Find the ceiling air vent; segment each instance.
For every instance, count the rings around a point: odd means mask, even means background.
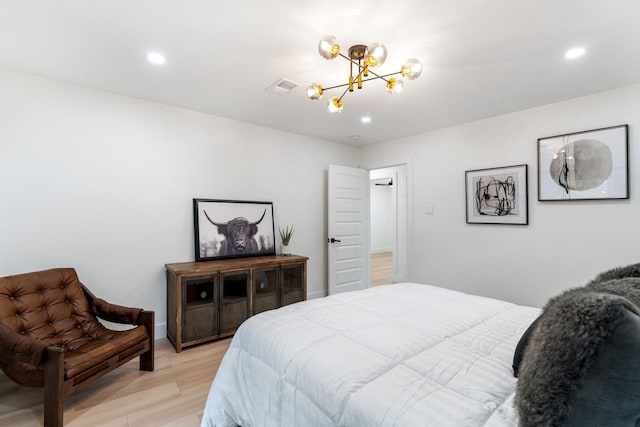
[[[271,85],[265,89],[266,92],[280,96],[287,94],[291,90],[300,85],[299,84],[290,80],[284,79],[281,78]]]

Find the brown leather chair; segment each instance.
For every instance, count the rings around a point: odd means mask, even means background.
[[[154,312],[110,304],[96,297],[80,282],[73,268],[59,268],[49,270],[16,275],[0,278],[0,367],[8,377],[20,385],[30,387],[44,387],[44,426],[49,427],[62,426],[64,397],[140,355],[140,370],[154,371]],[[117,331],[108,329],[98,321],[97,317],[112,322],[139,325],[127,330]]]

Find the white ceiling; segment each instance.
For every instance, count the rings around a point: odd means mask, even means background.
[[[366,145],[640,82],[640,0],[415,0],[347,1],[256,0],[234,1],[192,0],[0,0],[0,67],[17,70],[224,117],[352,145]],[[380,73],[395,72],[408,57],[418,57],[425,67],[421,78],[408,82],[402,95],[390,96],[381,81],[367,82],[362,91],[345,95],[343,113],[334,116],[326,111],[326,101],[339,90],[327,91],[322,101],[307,100],[305,88],[312,80],[328,86],[347,82],[348,64],[343,58],[326,61],[317,54],[317,41],[324,35],[335,34],[344,51],[354,44],[385,43],[390,54]],[[302,84],[284,96],[268,94],[265,89],[281,77]],[[586,47],[587,55],[575,61],[564,60],[564,51],[578,45]],[[150,50],[162,52],[168,60],[164,66],[154,66],[145,59]],[[363,114],[373,117],[369,125],[359,122]]]

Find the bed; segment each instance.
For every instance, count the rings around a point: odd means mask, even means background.
[[[298,426],[494,426],[518,426],[518,421],[513,402],[516,383],[512,368],[514,350],[523,333],[540,313],[539,309],[421,284],[400,283],[310,300],[259,314],[245,321],[237,331],[213,381],[203,415],[202,426]]]

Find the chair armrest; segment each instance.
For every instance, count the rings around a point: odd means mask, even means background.
[[[5,326],[0,324],[0,350],[4,358],[10,359],[15,362],[20,362],[29,364],[35,367],[39,366],[43,360],[43,356],[44,352],[49,345],[46,342],[38,340],[22,334],[17,333]]]
[[[96,316],[100,318],[111,322],[125,324],[138,324],[138,319],[139,315],[143,310],[139,308],[132,308],[109,303],[99,298],[95,298],[92,302],[92,307]]]

